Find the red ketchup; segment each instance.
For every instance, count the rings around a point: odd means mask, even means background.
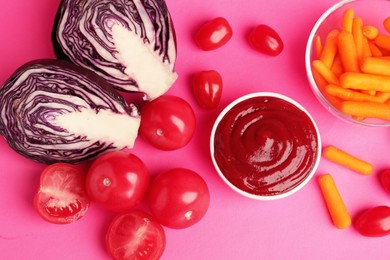
[[[269,196],[278,195],[292,190],[304,181],[315,166],[319,149],[319,145],[316,128],[308,115],[296,106],[278,97],[259,96],[247,99],[235,105],[225,115],[216,128],[214,142],[214,152],[215,160],[219,168],[228,181],[239,189],[254,195]]]

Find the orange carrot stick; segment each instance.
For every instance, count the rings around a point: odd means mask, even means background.
[[[340,82],[340,86],[344,88],[348,88],[364,90],[373,90],[377,91],[390,92],[390,77],[386,76],[369,74],[363,73],[345,73],[340,76],[339,80]]]
[[[343,69],[341,61],[339,56],[337,54],[334,60],[333,64],[331,68],[331,70],[337,77],[341,77],[339,76],[344,72]]]
[[[368,41],[368,45],[370,49],[372,56],[376,57],[380,57],[384,55],[383,54],[381,50],[377,47],[375,43]]]
[[[352,33],[348,32],[344,30],[339,33],[338,38],[338,47],[340,58],[345,72],[359,72],[358,57],[357,52]]]
[[[369,95],[374,96],[376,95],[377,91],[373,90],[361,90],[361,93]]]
[[[373,56],[370,48],[368,39],[365,37],[363,37],[362,55],[362,58],[369,57]]]
[[[363,22],[361,18],[359,17],[357,17],[353,19],[352,32],[356,48],[357,55],[359,60],[363,57],[363,44],[364,40],[363,29]]]
[[[354,15],[354,9],[351,8],[344,11],[342,21],[342,29],[348,32],[352,32],[352,27]]]
[[[338,84],[339,81],[338,80],[337,76],[320,60],[314,60],[312,63],[313,68],[329,83],[332,84]]]
[[[332,65],[337,52],[337,38],[339,31],[337,30],[333,30],[328,33],[320,58],[320,60],[324,63],[326,67],[331,68]]]
[[[387,32],[390,33],[390,17],[387,17],[383,22],[384,27]]]
[[[376,97],[380,99],[381,101],[381,103],[383,103],[387,102],[390,98],[390,92],[376,92]]]
[[[317,70],[312,67],[312,73],[314,80],[316,84],[320,89],[321,90],[325,88],[325,87],[328,83],[321,75]]]
[[[379,34],[375,39],[375,44],[379,47],[385,50],[386,50],[390,51],[390,36],[381,34]]]
[[[326,147],[323,151],[323,153],[324,157],[338,164],[348,168],[354,171],[362,174],[367,175],[371,174],[373,170],[373,166],[369,163],[358,158],[334,146],[331,145]],[[351,101],[347,101],[345,102],[349,102]],[[354,103],[358,103],[360,102],[356,102]]]
[[[363,31],[363,35],[368,39],[372,40],[376,38],[378,36],[379,32],[378,28],[374,26],[370,25],[366,25],[362,27]]]
[[[364,101],[381,103],[383,99],[376,96],[374,96],[349,89],[342,88],[338,86],[329,84],[325,87],[325,91],[329,94],[333,96],[338,97],[344,100],[359,101]]]
[[[315,47],[316,55],[317,59],[319,59],[321,55],[323,48],[320,36],[318,35],[316,35],[314,40],[315,42]]]
[[[390,60],[386,59],[372,57],[368,57],[364,59],[363,59],[360,66],[362,72],[373,74],[388,76],[390,76]]]
[[[350,215],[346,207],[333,178],[330,174],[325,174],[319,177],[319,184],[321,191],[323,197],[327,207],[329,213],[333,223],[337,228],[342,229],[349,227],[352,223]]]
[[[383,120],[390,121],[390,104],[388,103],[378,103],[368,102],[348,101],[343,101],[340,105],[340,111],[346,114],[354,116],[358,116],[368,118],[375,118]]]

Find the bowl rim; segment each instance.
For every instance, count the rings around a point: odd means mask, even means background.
[[[306,109],[299,103],[293,99],[287,96],[274,92],[253,92],[255,93],[250,93],[237,98],[227,105],[220,113],[216,119],[214,123],[211,131],[210,140],[210,153],[213,165],[218,174],[225,184],[226,184],[233,190],[241,195],[245,196],[245,197],[257,200],[263,200],[267,201],[271,200],[275,200],[287,197],[295,193],[299,190],[303,188],[312,178],[317,170],[319,165],[322,153],[322,143],[319,129],[314,119]],[[254,97],[273,97],[281,99],[288,102],[296,107],[305,113],[309,118],[314,127],[316,133],[317,139],[317,153],[315,157],[315,162],[312,169],[305,179],[298,185],[292,189],[286,192],[280,194],[267,196],[268,195],[258,195],[247,192],[240,189],[230,182],[225,176],[222,171],[219,167],[215,159],[214,154],[214,137],[218,126],[220,122],[224,117],[231,109],[231,108],[240,103]]]
[[[316,97],[320,102],[330,113],[346,122],[353,123],[360,126],[379,127],[385,127],[390,126],[390,122],[382,121],[377,123],[373,122],[359,121],[350,116],[343,113],[333,106],[325,97],[320,90],[315,81],[312,73],[311,66],[312,58],[311,60],[312,47],[314,43],[314,39],[318,30],[324,21],[335,11],[347,4],[355,2],[359,2],[370,1],[368,0],[343,0],[328,8],[317,20],[312,29],[308,38],[305,51],[305,65],[307,77],[309,81],[310,86]]]

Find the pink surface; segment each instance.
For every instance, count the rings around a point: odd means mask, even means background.
[[[390,237],[369,238],[359,235],[353,227],[340,231],[333,226],[323,202],[316,179],[321,173],[332,173],[348,208],[353,217],[368,207],[390,204],[390,197],[380,186],[377,173],[382,169],[390,166],[388,151],[390,140],[389,129],[360,127],[338,120],[321,106],[311,92],[305,73],[304,54],[306,44],[311,28],[321,13],[338,1],[334,0],[314,1],[310,0],[292,1],[279,0],[269,1],[249,0],[245,1],[233,0],[188,1],[166,0],[176,27],[178,49],[177,71],[180,77],[169,93],[183,97],[194,106],[198,122],[196,133],[190,144],[184,148],[173,152],[159,152],[139,137],[132,152],[143,159],[153,175],[174,167],[187,167],[200,173],[208,183],[211,194],[211,203],[208,213],[198,224],[183,230],[166,229],[167,245],[162,259],[375,259],[390,259]],[[333,144],[375,164],[375,173],[369,176],[363,176],[335,165],[323,159],[315,176],[303,189],[290,197],[276,201],[256,201],[243,197],[232,191],[220,180],[211,163],[208,147],[209,134],[214,120],[223,107],[239,96],[256,91],[273,91],[289,96],[304,105],[317,122],[324,145]],[[39,181],[39,173],[44,167],[17,154],[0,138],[0,258],[10,260],[39,259],[110,259],[104,248],[104,232],[113,215],[93,205],[85,217],[71,225],[54,225],[45,222],[37,215],[32,205],[32,199]],[[50,34],[54,16],[59,0],[25,0],[21,1],[2,1],[0,11],[0,86],[18,66],[32,59],[54,57],[50,40]],[[205,69],[214,69],[220,72],[224,80],[224,91],[220,108],[210,112],[198,108],[190,92],[189,81],[190,74]],[[226,46],[211,52],[203,52],[195,46],[192,37],[199,24],[218,16],[223,16],[229,20],[234,30],[234,36]],[[260,23],[268,24],[279,32],[285,43],[285,49],[280,56],[273,58],[257,53],[248,46],[245,37],[251,27]]]

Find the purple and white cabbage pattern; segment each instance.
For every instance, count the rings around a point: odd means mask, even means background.
[[[54,60],[35,60],[22,66],[8,79],[0,90],[0,134],[4,136],[10,146],[17,152],[33,160],[48,164],[59,162],[74,163],[93,158],[105,152],[127,148],[132,148],[138,133],[140,119],[136,106],[128,105],[116,91],[101,78],[94,73],[64,61]]]
[[[145,93],[145,99],[153,99],[165,93],[176,80],[177,75],[174,71],[174,66],[176,59],[176,42],[174,28],[166,3],[162,0],[62,0],[58,10],[52,36],[55,52],[58,58],[68,60],[78,65],[92,70],[102,77],[119,90]]]

